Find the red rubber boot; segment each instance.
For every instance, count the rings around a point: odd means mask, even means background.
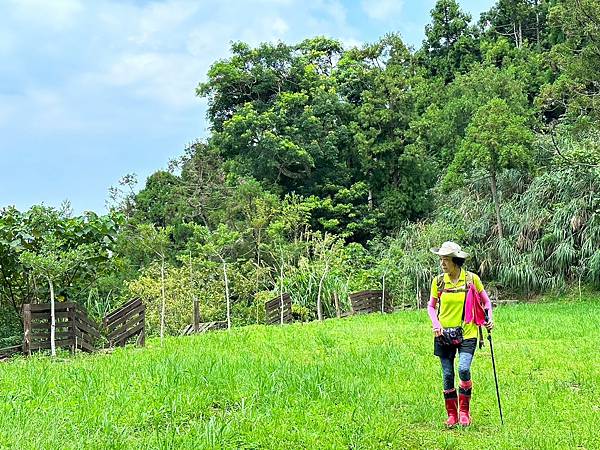
[[[459,388],[459,424],[466,427],[470,425],[472,421],[470,414],[470,404],[472,389],[472,381],[461,381]]]
[[[458,422],[458,398],[457,394],[456,389],[450,389],[452,390],[444,391],[445,405],[448,416],[448,418],[445,422],[445,425],[449,427],[454,427]]]

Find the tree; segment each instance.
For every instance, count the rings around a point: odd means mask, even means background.
[[[160,260],[161,288],[160,332],[161,346],[163,341],[165,326],[165,313],[166,303],[165,280],[165,275],[167,254],[171,241],[170,237],[174,229],[170,226],[163,228],[157,228],[152,224],[142,224],[137,226],[130,238],[142,247],[144,252],[148,253],[152,256],[157,256]]]
[[[74,250],[83,245],[89,245],[91,257],[82,264],[70,266],[68,270],[59,273],[53,281],[56,296],[84,304],[88,298],[90,286],[96,282],[99,294],[110,297],[110,293],[120,290],[119,281],[111,279],[117,271],[114,258],[109,257],[115,250],[115,242],[123,220],[121,214],[113,213],[103,216],[88,212],[81,216],[72,217],[67,209],[56,209],[37,205],[23,213],[11,207],[0,210],[0,305],[3,311],[10,312],[7,316],[15,333],[21,318],[20,313],[22,304],[35,302],[38,298],[47,298],[50,293],[48,284],[44,281],[41,285],[35,282],[39,277],[32,276],[32,267],[24,265],[21,255],[27,251],[35,256],[45,249],[46,241],[60,242],[60,252]]]
[[[489,177],[492,198],[496,214],[498,235],[503,238],[503,230],[500,212],[500,200],[497,187],[497,178],[499,170],[511,168],[529,168],[531,163],[531,145],[533,141],[533,134],[525,125],[525,117],[515,114],[509,107],[506,101],[495,97],[477,111],[467,129],[466,135],[449,169],[445,179],[446,186],[451,186],[460,183],[461,177],[475,174],[474,170],[481,170]]]
[[[564,41],[553,46],[549,54],[549,58],[555,71],[555,80],[544,87],[537,102],[549,122],[558,120],[575,125],[578,129],[597,128],[597,122],[600,117],[600,4],[595,0],[575,0],[568,2],[561,2],[550,9],[549,22],[553,28],[562,30]]]
[[[196,234],[195,250],[206,257],[211,258],[217,258],[222,265],[223,279],[223,284],[225,293],[226,311],[226,317],[228,328],[231,329],[231,315],[232,307],[230,291],[230,282],[228,272],[228,259],[235,254],[235,246],[240,242],[240,234],[231,230],[225,225],[221,224],[216,230],[212,231],[202,227],[197,227]]]
[[[433,170],[444,174],[447,168],[453,160],[474,114],[491,99],[498,98],[505,100],[512,111],[521,116],[527,116],[529,108],[524,82],[516,76],[514,72],[506,69],[500,69],[490,65],[476,64],[467,74],[457,76],[455,80],[444,88],[438,89],[438,94],[425,109],[424,113],[410,123],[410,138],[417,149],[415,153],[424,155],[428,162],[434,166]],[[435,85],[431,89],[440,88]]]
[[[516,48],[521,48],[527,41],[534,43],[539,50],[544,42],[547,17],[550,1],[544,0],[498,0],[495,6],[481,16],[480,24],[486,31],[488,35],[499,36],[503,36],[509,38]]]
[[[461,11],[459,5],[456,0],[438,0],[431,11],[432,23],[425,26],[425,33],[426,37],[418,56],[433,76],[440,76],[448,83],[459,73],[464,73],[471,64],[479,60],[478,48],[479,44],[476,28],[470,25],[471,16]]]
[[[67,273],[77,267],[85,264],[86,260],[92,257],[92,248],[86,244],[82,244],[74,248],[65,250],[65,242],[57,239],[55,235],[50,234],[42,237],[42,241],[36,252],[26,250],[21,253],[20,258],[23,265],[31,269],[34,276],[43,278],[48,284],[50,293],[51,313],[51,324],[50,331],[51,353],[52,357],[56,355],[55,341],[55,330],[56,326],[55,313],[55,283]]]

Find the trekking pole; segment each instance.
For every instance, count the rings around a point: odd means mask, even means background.
[[[499,412],[502,425],[504,425],[500,397],[499,390],[498,381],[495,362],[492,339],[491,330],[488,329],[488,339],[490,346],[491,355],[495,382]],[[484,309],[486,322],[489,322],[489,318],[488,309]]]

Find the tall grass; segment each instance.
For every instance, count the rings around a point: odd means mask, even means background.
[[[0,364],[0,447],[24,449],[114,449],[223,448],[266,449],[301,448],[338,449],[428,448],[545,449],[600,448],[597,426],[600,421],[600,358],[597,351],[600,299],[566,303],[524,304],[496,309],[495,348],[506,426],[499,424],[489,350],[478,351],[473,366],[473,426],[466,430],[446,430],[441,424],[444,415],[439,363],[432,353],[432,336],[425,311],[403,311],[388,315],[378,314],[279,327],[252,326],[197,336],[165,338],[163,348],[157,340],[150,340],[146,349],[125,348],[108,355],[65,357],[54,360],[41,356]]]

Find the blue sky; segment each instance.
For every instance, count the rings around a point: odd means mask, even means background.
[[[170,160],[181,155],[186,144],[207,135],[206,100],[195,97],[195,89],[215,60],[227,57],[230,41],[241,40],[253,45],[266,41],[298,42],[307,37],[322,35],[339,39],[348,46],[374,41],[389,31],[399,32],[407,44],[418,47],[424,36],[423,30],[435,1],[383,0],[255,0],[237,1],[215,0],[188,1],[174,0],[147,1],[135,0],[1,0],[0,6],[0,207],[13,205],[22,210],[39,203],[56,206],[69,199],[76,214],[90,209],[103,214],[109,188],[128,172],[137,174],[141,187],[147,175],[166,166]],[[461,7],[476,19],[496,2],[492,0],[460,0]]]

